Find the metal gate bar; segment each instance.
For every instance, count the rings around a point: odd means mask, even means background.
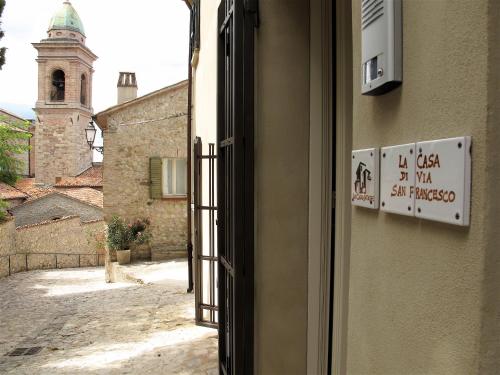
[[[196,137],[194,147],[194,207],[195,211],[194,218],[195,245],[196,263],[196,285],[195,289],[196,319],[197,324],[213,328],[218,328],[218,321],[217,317],[218,307],[216,299],[216,282],[215,265],[218,259],[215,253],[216,246],[215,241],[216,213],[217,208],[215,204],[215,163],[216,159],[215,150],[215,144],[209,143],[209,155],[202,155],[203,144],[200,137]],[[202,204],[203,178],[203,160],[208,161],[209,173],[208,189],[209,197],[208,206]],[[208,255],[205,255],[203,249],[203,212],[208,210],[209,220],[209,242]],[[203,261],[209,261],[208,272],[208,303],[205,303],[204,286],[204,278]],[[204,312],[208,312],[210,318],[205,320]]]

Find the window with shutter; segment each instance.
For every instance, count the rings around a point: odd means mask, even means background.
[[[163,158],[162,163],[162,191],[163,197],[176,196],[185,196],[187,193],[187,164],[185,158]]]
[[[160,199],[163,197],[162,186],[162,159],[159,157],[150,157],[150,195],[151,199]]]

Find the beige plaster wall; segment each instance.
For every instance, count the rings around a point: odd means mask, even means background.
[[[255,374],[306,374],[307,328],[308,189],[309,133],[309,1],[305,0],[260,1],[261,24],[256,33],[256,79],[255,168]]]
[[[217,48],[218,39],[217,28],[217,11],[220,0],[201,1],[200,36],[201,40],[197,66],[193,68],[193,103],[192,126],[192,142],[196,136],[202,139],[202,155],[209,155],[209,143],[216,143],[217,115],[217,73]],[[198,254],[208,255],[210,247],[210,220],[206,210],[202,218],[202,243],[200,247],[193,236],[194,260]],[[210,206],[209,165],[210,160],[206,159],[201,162],[201,205]],[[205,269],[203,273],[203,279],[202,284],[205,289],[201,292],[206,299],[209,294],[209,272]],[[194,163],[192,159],[192,179],[194,187]],[[194,275],[197,276],[197,262],[194,261]],[[215,178],[217,174],[216,162],[214,174]],[[217,231],[215,231],[215,243],[217,240]],[[215,255],[217,255],[217,246],[215,246]],[[217,206],[216,197],[213,205]],[[219,150],[215,146],[215,154]],[[192,210],[194,219],[194,204]],[[193,234],[195,231],[193,219]],[[215,190],[217,185],[214,181]],[[192,197],[194,198],[194,189]]]
[[[117,104],[121,104],[123,103],[137,98],[138,87],[136,86],[118,86],[117,89]]]
[[[220,0],[201,2],[200,31],[200,46],[198,64],[194,70],[193,79],[193,135],[201,138],[205,146],[203,151],[208,154],[208,143],[216,143],[217,113],[217,98],[216,94],[217,86],[217,74],[213,73],[217,71],[217,32],[213,32],[217,29],[217,11]]]
[[[496,199],[500,182],[500,130],[498,126],[500,122],[500,73],[496,67],[500,59],[500,12],[500,3],[494,0],[488,0],[488,84],[487,88],[488,96],[488,115],[486,129],[486,149],[488,165],[485,171],[487,176],[485,190],[486,188],[485,232],[487,239],[485,250],[484,269],[481,310],[482,314],[481,336],[479,350],[479,372],[486,374],[497,372],[500,367],[500,339],[500,299],[498,295],[500,280],[500,232],[498,228],[500,221],[500,199]]]
[[[109,220],[113,215],[117,215],[129,222],[138,218],[150,218],[153,238],[151,243],[153,251],[159,250],[182,256],[186,255],[186,235],[187,227],[186,198],[166,199],[150,199],[150,184],[149,163],[150,157],[175,158],[186,158],[187,94],[187,82],[172,90],[132,104],[109,115],[108,122],[109,127],[104,134],[105,157],[103,190],[105,219]]]
[[[365,97],[360,95],[360,2],[353,2],[354,99],[353,118],[353,148],[378,147],[424,140],[470,135],[473,140],[472,199],[470,228],[464,228],[358,208],[352,210],[352,228],[347,372],[351,374],[496,374],[493,353],[498,353],[498,238],[493,241],[498,232],[498,202],[492,203],[492,195],[499,178],[498,144],[494,145],[493,140],[498,141],[498,108],[498,79],[493,83],[490,78],[498,63],[491,56],[498,57],[498,18],[488,17],[489,5],[499,12],[495,2],[486,0],[438,1],[403,1],[403,61],[404,81],[403,86],[382,97]],[[494,38],[489,26],[495,30]]]

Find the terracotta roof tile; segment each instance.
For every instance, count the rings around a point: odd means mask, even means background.
[[[28,200],[33,200],[54,192],[54,189],[45,185],[36,183],[35,178],[24,178],[17,182],[15,186],[17,189],[29,196]]]
[[[63,177],[57,181],[55,185],[57,188],[74,187],[88,187],[97,188],[103,186],[102,179],[86,177]]]
[[[78,177],[83,177],[98,178],[102,180],[103,176],[103,165],[101,164],[97,164],[99,165],[95,165],[89,168],[85,171],[81,173]]]
[[[95,188],[103,186],[103,169],[102,165],[101,165],[91,167],[79,175],[75,177],[63,177],[57,180],[55,186],[59,188],[64,187],[91,187]]]
[[[27,203],[53,193],[58,193],[66,195],[74,199],[76,199],[88,204],[103,208],[103,193],[90,187],[80,187],[62,188],[58,187],[54,188],[41,184],[37,184],[35,178],[23,178],[16,185],[16,189],[5,185],[9,188],[19,192],[23,198],[28,198]],[[0,197],[2,193],[2,187],[0,184]]]
[[[103,208],[103,193],[99,191],[92,188],[85,187],[83,188],[57,189],[56,191],[78,200],[98,207]]]
[[[24,193],[16,188],[2,182],[0,182],[0,199],[8,200],[19,199],[25,199],[29,197]]]

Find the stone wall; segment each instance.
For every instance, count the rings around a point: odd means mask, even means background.
[[[186,158],[187,94],[187,83],[182,83],[171,88],[125,104],[108,115],[108,129],[104,134],[105,157],[103,190],[105,219],[109,220],[113,215],[118,215],[128,221],[143,217],[150,219],[153,238],[151,244],[153,257],[160,252],[167,257],[186,256],[186,232],[187,228],[186,197],[150,199],[150,186],[149,165],[151,157],[171,158]]]
[[[0,224],[0,278],[7,276],[11,273],[9,273],[10,265],[9,258],[15,254],[15,223],[13,219],[8,221]]]
[[[13,220],[0,225],[0,278],[19,272],[30,270],[43,269],[86,267],[104,265],[105,224],[103,220],[88,222],[81,222],[79,217],[68,217],[60,220],[47,222],[35,225],[16,228]]]
[[[35,165],[37,182],[43,182],[47,184],[55,184],[56,177],[71,176],[76,176],[92,166],[92,154],[86,141],[85,134],[85,129],[90,121],[90,113],[84,108],[67,109],[59,108],[37,108],[37,115],[41,122],[36,123]]]

